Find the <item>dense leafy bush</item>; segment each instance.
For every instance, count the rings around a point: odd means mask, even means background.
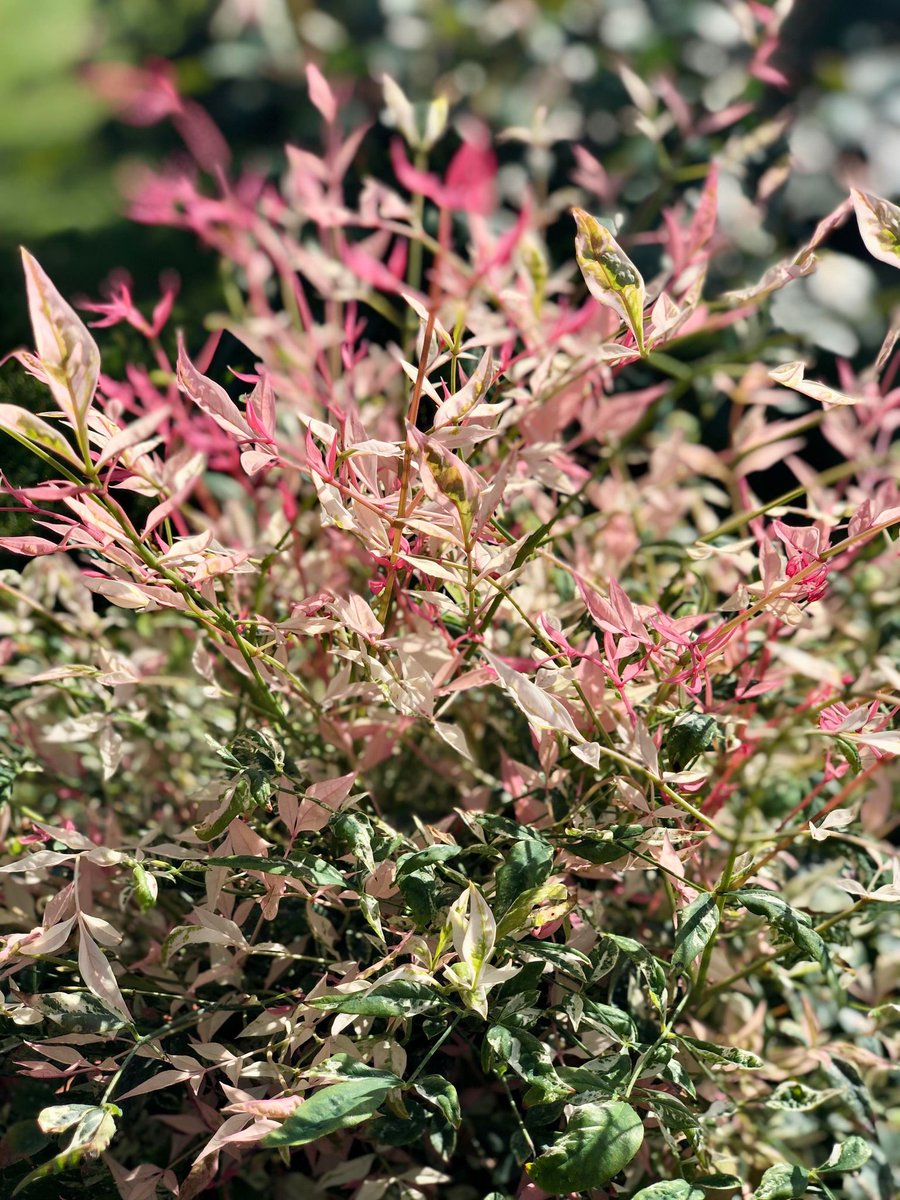
[[[133,119],[175,117],[195,166],[139,179],[134,217],[190,230],[221,255],[229,309],[170,338],[171,281],[148,319],[122,281],[93,310],[96,326],[129,325],[148,345],[118,378],[102,373],[95,339],[31,255],[23,255],[36,352],[15,357],[51,394],[50,414],[3,404],[0,425],[47,467],[38,484],[3,483],[33,527],[2,545],[34,561],[0,577],[5,1021],[10,1095],[3,1158],[16,1190],[115,1188],[128,1200],[218,1187],[222,1195],[472,1198],[574,1194],[668,1200],[708,1197],[891,1196],[896,1127],[898,876],[890,845],[896,752],[898,555],[896,324],[876,361],[858,375],[840,363],[840,389],[807,377],[800,344],[771,333],[767,297],[816,268],[816,251],[853,212],[873,256],[897,266],[900,209],[858,190],[756,284],[719,293],[706,280],[730,244],[717,223],[717,166],[693,162],[650,231],[613,218],[623,184],[582,150],[571,190],[523,193],[516,212],[497,205],[495,151],[484,127],[470,120],[443,171],[431,165],[449,141],[445,103],[415,108],[388,78],[384,96],[396,130],[389,181],[355,173],[364,130],[346,131],[329,84],[311,68],[309,92],[323,119],[323,153],[291,147],[281,189],[256,176],[230,177],[225,143],[164,72],[122,71],[115,92]],[[645,125],[688,122],[694,117],[666,90],[648,100]],[[244,396],[207,374],[224,330]],[[782,495],[760,495],[775,463],[791,474]]]

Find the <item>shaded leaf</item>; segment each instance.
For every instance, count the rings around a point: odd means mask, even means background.
[[[820,936],[812,927],[811,919],[804,913],[794,908],[780,897],[770,892],[748,889],[730,894],[752,914],[764,917],[777,931],[790,941],[809,958],[818,962],[825,972],[830,972],[831,964],[826,944]]]
[[[522,894],[545,883],[551,872],[554,858],[553,848],[545,841],[534,838],[526,838],[514,843],[505,856],[503,864],[496,873],[496,883],[494,905],[498,917],[502,917]]]

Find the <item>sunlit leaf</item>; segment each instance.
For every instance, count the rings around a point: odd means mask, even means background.
[[[262,1139],[262,1146],[270,1147],[307,1145],[339,1130],[355,1126],[372,1117],[386,1099],[391,1085],[380,1079],[358,1079],[321,1088],[301,1104],[284,1122],[280,1128],[269,1133]]]
[[[581,1191],[602,1187],[613,1179],[637,1154],[644,1137],[643,1125],[637,1112],[623,1101],[604,1104],[587,1104],[577,1108],[569,1121],[565,1131],[551,1147],[526,1167],[529,1176],[539,1187],[553,1194]]]
[[[643,312],[646,298],[643,280],[634,265],[621,248],[609,230],[583,209],[575,207],[572,211],[577,225],[576,258],[590,292],[601,303],[614,309],[634,335],[640,353],[644,353],[644,323]]]

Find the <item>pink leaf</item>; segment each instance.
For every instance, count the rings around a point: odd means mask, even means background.
[[[239,440],[253,440],[254,433],[244,417],[222,387],[200,373],[187,356],[182,339],[179,335],[178,346],[177,375],[179,387],[200,409],[206,413],[224,430]]]
[[[104,1004],[131,1025],[132,1019],[120,990],[114,974],[108,961],[87,931],[86,926],[81,923],[78,958],[79,970],[86,986]]]
[[[59,544],[39,537],[19,536],[0,537],[0,548],[13,553],[34,557],[56,553],[60,548]]]
[[[337,106],[333,92],[318,67],[312,63],[308,63],[306,67],[307,84],[311,101],[329,124],[334,124],[337,113]]]

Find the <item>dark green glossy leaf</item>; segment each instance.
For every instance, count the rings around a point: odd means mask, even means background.
[[[330,886],[345,886],[344,876],[333,866],[324,859],[302,851],[294,851],[289,858],[266,858],[254,856],[237,855],[213,857],[204,860],[207,866],[224,866],[233,870],[254,871],[272,875],[298,878],[317,887]]]
[[[334,994],[315,997],[306,1001],[307,1006],[326,1011],[376,1017],[408,1017],[436,1011],[447,1006],[447,1002],[440,991],[434,986],[412,980],[400,979],[368,990],[344,994]]]
[[[591,1190],[608,1184],[634,1157],[643,1142],[643,1125],[636,1111],[623,1101],[584,1105],[575,1110],[565,1131],[552,1146],[525,1168],[537,1186],[553,1194]]]
[[[496,888],[492,908],[498,921],[522,894],[545,883],[552,870],[554,855],[553,848],[543,840],[529,839],[517,840],[505,855],[503,864],[496,873]]]
[[[627,824],[602,830],[590,831],[575,829],[567,829],[563,848],[593,864],[600,865],[616,861],[632,851],[647,831],[644,826],[637,824]]]
[[[679,772],[685,770],[703,753],[713,748],[718,738],[718,725],[714,717],[701,713],[681,714],[669,728],[665,735],[662,748],[665,759],[671,771]]]
[[[620,1009],[610,1005],[579,997],[581,1004],[580,1023],[606,1035],[626,1046],[634,1046],[638,1040],[638,1033],[634,1022],[629,1014]]]
[[[666,975],[663,965],[647,949],[634,939],[612,934],[603,934],[600,940],[601,949],[604,943],[609,944],[632,961],[644,979],[651,999],[657,1010],[662,1011],[665,1006],[666,984]]]
[[[330,827],[339,844],[353,855],[369,874],[375,873],[376,866],[372,846],[371,828],[367,819],[359,814],[349,812],[340,814],[330,823]]]
[[[711,894],[702,894],[679,914],[679,919],[671,965],[678,970],[684,970],[701,954],[718,930],[721,913],[715,897]]]
[[[572,1093],[572,1088],[563,1083],[556,1070],[551,1049],[546,1043],[524,1030],[504,1025],[495,1025],[488,1028],[485,1038],[487,1066],[502,1064],[509,1067],[523,1080],[539,1092],[542,1102],[546,1103]]]
[[[784,937],[791,941],[807,957],[818,962],[827,973],[832,969],[826,943],[812,927],[811,919],[804,913],[794,908],[780,897],[772,893],[750,889],[743,889],[730,895],[748,911],[764,918]]]
[[[339,1130],[357,1125],[373,1116],[387,1096],[390,1086],[379,1079],[358,1079],[324,1087],[305,1100],[284,1122],[279,1129],[272,1131],[263,1138],[261,1144],[268,1147],[306,1145]]]
[[[459,1128],[461,1121],[461,1112],[459,1099],[455,1086],[440,1075],[425,1075],[416,1082],[413,1090],[423,1101],[427,1107],[438,1110],[447,1122],[455,1129]]]

